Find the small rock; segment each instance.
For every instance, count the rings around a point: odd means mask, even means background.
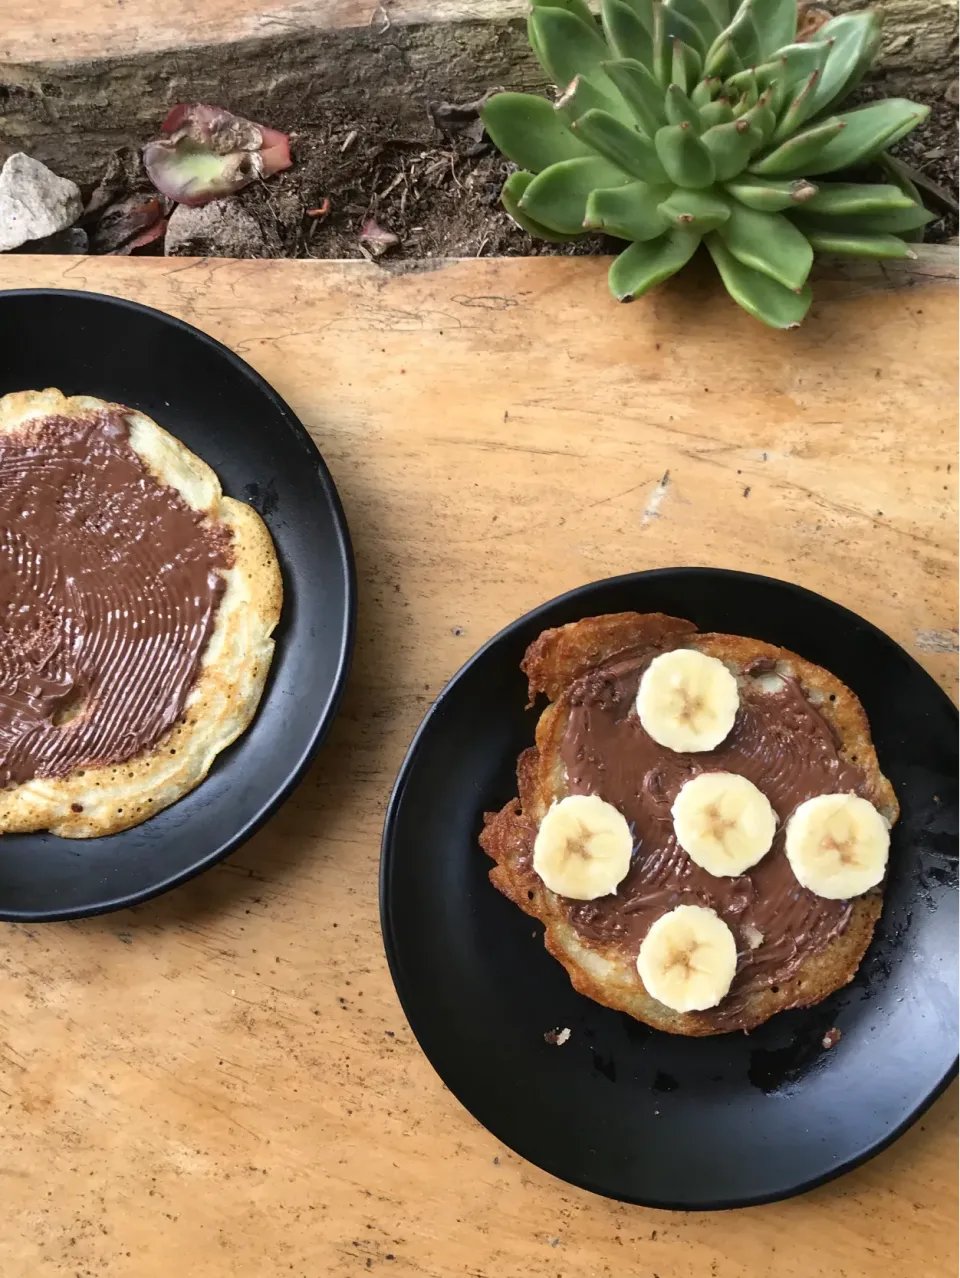
[[[565,1027],[561,1029],[554,1029],[546,1032],[543,1036],[546,1043],[550,1045],[562,1046],[571,1038],[571,1031],[569,1027]]]
[[[80,189],[73,181],[59,177],[43,164],[19,151],[8,158],[0,171],[0,251],[7,251],[30,241],[42,239],[70,227],[83,210]]]
[[[960,105],[960,81],[954,79],[948,86],[944,94],[945,100],[951,105],[956,106]]]
[[[256,219],[233,199],[214,200],[197,208],[179,204],[171,215],[166,229],[165,256],[256,258],[268,255],[268,246],[262,229]]]

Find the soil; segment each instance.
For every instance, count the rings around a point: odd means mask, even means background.
[[[602,235],[586,236],[565,246],[537,241],[518,228],[499,206],[499,193],[506,178],[516,166],[504,158],[483,133],[475,107],[437,112],[418,137],[391,137],[388,125],[366,126],[362,134],[349,124],[327,132],[302,132],[295,143],[296,166],[273,181],[242,193],[240,197],[262,222],[269,222],[283,257],[354,258],[363,255],[359,237],[367,218],[396,236],[399,242],[387,250],[391,257],[421,258],[532,255],[543,253],[600,253],[608,250],[608,243]],[[330,211],[311,216],[307,210],[326,209]]]
[[[605,253],[618,250],[618,243],[594,234],[560,246],[534,240],[512,222],[499,205],[499,190],[512,168],[483,133],[478,113],[480,102],[461,105],[440,104],[414,135],[396,136],[388,120],[365,119],[362,130],[347,119],[322,127],[306,123],[291,135],[294,167],[233,197],[260,225],[244,256],[319,258],[413,258]],[[945,242],[958,234],[958,178],[956,82],[933,100],[928,82],[910,95],[898,84],[898,96],[910,96],[932,107],[929,119],[894,150],[914,170],[924,201],[939,217],[926,228],[926,242]],[[115,157],[109,195],[114,201],[151,188],[134,154]],[[130,252],[130,245],[117,247],[114,235],[97,235],[97,211],[87,218],[91,252]],[[162,253],[162,238],[136,246],[134,252]],[[215,239],[189,251],[222,256]],[[862,100],[884,95],[882,83],[861,89]]]

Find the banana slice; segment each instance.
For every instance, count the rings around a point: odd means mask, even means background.
[[[657,656],[643,674],[637,696],[636,707],[642,726],[654,741],[678,753],[711,751],[724,740],[732,729],[739,705],[739,696],[736,678],[720,660],[690,649],[677,649]]]
[[[700,1011],[716,1006],[728,993],[736,971],[737,955],[736,943],[730,928],[712,909],[682,904],[656,920],[642,942],[637,961],[639,975],[648,993],[658,1001],[678,1012]]]
[[[629,869],[633,848],[633,838],[627,821],[617,809],[595,795],[573,795],[564,798],[549,808],[540,826],[534,845],[533,867],[550,891],[575,900],[591,900],[613,893]]]
[[[736,876],[758,863],[769,850],[777,827],[777,817],[765,795],[748,779],[737,774],[722,772],[707,772],[693,778],[682,786],[672,806],[674,827],[679,844],[697,865],[714,876]]]
[[[869,801],[851,793],[819,796],[801,803],[788,820],[785,837],[785,852],[799,883],[819,896],[829,899],[847,899],[860,895],[881,882],[886,870],[890,840],[889,829],[883,817]]]

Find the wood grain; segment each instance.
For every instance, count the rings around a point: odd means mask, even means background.
[[[22,0],[5,15],[0,41],[0,62],[29,62],[63,59],[127,57],[153,51],[184,49],[201,45],[219,45],[291,31],[332,30],[345,27],[386,26],[385,14],[391,24],[462,22],[480,20],[493,24],[525,15],[524,0],[243,0],[206,0],[201,6],[190,0],[123,0]],[[883,7],[886,30],[885,66],[904,64],[903,34],[909,32],[909,52],[906,60],[914,71],[949,61],[948,45],[956,26],[956,4],[949,0],[887,0]],[[851,7],[841,0],[830,5],[832,12]]]
[[[339,484],[355,540],[361,591],[357,656],[343,712],[309,777],[266,829],[222,867],[135,911],[71,924],[5,927],[0,962],[0,1083],[4,1107],[0,1249],[3,1278],[344,1277],[369,1273],[454,1278],[945,1278],[956,1273],[956,1087],[890,1150],[838,1182],[784,1204],[715,1215],[678,1215],[616,1205],[562,1185],[511,1154],[458,1107],[418,1050],[399,1010],[382,954],[377,917],[378,838],[388,789],[416,725],[445,680],[496,629],[553,594],[609,573],[680,563],[748,568],[794,580],[844,602],[884,628],[954,692],[956,659],[956,287],[905,277],[820,280],[816,310],[799,333],[770,333],[736,310],[709,280],[693,279],[626,308],[609,301],[601,263],[587,259],[480,260],[394,276],[364,264],[28,258],[0,257],[0,287],[51,285],[116,293],[171,311],[226,342],[266,375],[311,429]]]

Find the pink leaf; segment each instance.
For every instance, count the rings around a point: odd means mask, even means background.
[[[380,226],[373,217],[368,217],[363,223],[359,238],[361,246],[365,246],[373,256],[379,256],[400,243],[399,237],[394,233]]]
[[[163,194],[180,203],[195,206],[233,194],[258,178],[270,176],[291,166],[288,135],[252,122],[218,107],[201,104],[180,104],[170,111],[160,128],[164,136],[147,144],[143,151],[144,164],[152,182]]]

